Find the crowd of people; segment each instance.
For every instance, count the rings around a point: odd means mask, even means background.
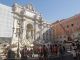
[[[65,50],[64,46],[55,44],[51,44],[53,45],[40,45],[36,50],[36,52],[38,55],[39,60],[47,60],[47,59],[49,55],[53,55],[56,56],[60,54],[64,54]],[[20,55],[19,59],[22,60],[27,60],[29,55],[29,57],[32,57],[33,52],[35,55],[34,49],[32,50],[28,50],[26,46],[24,46],[20,51]],[[19,58],[15,57],[18,55],[10,48],[8,48],[7,51],[6,55],[6,59],[3,60],[14,60]]]
[[[26,57],[31,56],[29,57],[33,56],[30,54],[32,54],[32,50],[28,50],[26,46],[25,46],[18,52],[20,53],[17,52],[16,54],[15,51],[12,50],[12,48],[8,47],[5,54],[6,58],[3,60],[27,60],[28,58]]]
[[[28,50],[26,46],[23,47],[20,51],[20,55],[19,59],[22,60],[28,60],[28,57],[33,57],[32,54],[34,53],[35,55],[35,50],[37,55],[38,53],[38,59],[41,60],[48,60],[49,55],[50,56],[54,56],[52,57],[56,56],[60,56],[63,55],[67,52],[67,48],[66,50],[65,45],[61,44],[49,44],[47,45],[39,45],[41,46],[37,47],[36,51],[35,49]],[[18,55],[10,48],[7,49],[6,59],[4,60],[13,60],[17,59],[16,55]],[[77,59],[78,60],[80,59],[80,46],[78,42],[77,41],[75,45],[73,42],[70,50],[75,50],[76,51],[76,55]],[[76,45],[76,49],[75,47]]]
[[[69,50],[74,51],[75,54],[73,54],[74,59],[76,60],[80,60],[80,42],[78,41],[74,42],[72,42],[71,49]]]
[[[56,56],[60,55],[65,54],[66,50],[64,46],[56,44],[53,44],[49,45],[45,46],[47,45],[41,45],[38,51],[39,56],[39,60],[48,60],[46,59],[50,56]]]

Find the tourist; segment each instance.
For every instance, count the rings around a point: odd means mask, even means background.
[[[54,46],[53,44],[53,55],[55,55],[55,57],[58,53],[58,47],[56,43]]]
[[[38,53],[39,55],[39,60],[43,60],[43,51],[42,44],[39,48],[38,52],[39,51]]]
[[[47,48],[44,44],[43,47],[43,54],[44,60],[47,60],[48,54],[47,56],[48,53]]]
[[[7,60],[15,60],[15,55],[14,51],[11,50],[11,48],[9,48],[7,54]]]
[[[21,60],[27,60],[27,49],[25,45],[24,47],[21,51],[20,54],[21,52]]]
[[[52,56],[53,52],[53,50],[52,52],[53,48],[53,45],[50,44],[50,53]]]

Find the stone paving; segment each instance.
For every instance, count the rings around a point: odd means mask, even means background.
[[[74,60],[72,54],[67,54],[69,53],[65,54],[61,56],[50,56],[49,55],[48,60]],[[37,57],[33,58],[28,58],[28,60],[39,60],[39,58]],[[0,56],[0,60],[4,60],[1,58]],[[19,59],[14,59],[17,60],[21,60]]]

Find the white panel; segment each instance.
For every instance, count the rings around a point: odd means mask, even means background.
[[[12,35],[12,30],[13,20],[11,12],[11,7],[10,7],[0,4],[0,37],[11,37]]]

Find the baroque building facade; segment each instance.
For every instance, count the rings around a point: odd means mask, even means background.
[[[10,44],[18,46],[18,44],[21,48],[22,47],[25,45],[28,47],[34,46],[32,45],[35,44],[44,44],[46,40],[50,40],[52,39],[53,41],[53,38],[49,39],[50,35],[49,37],[50,34],[45,34],[47,30],[48,32],[48,29],[51,34],[52,32],[52,30],[50,30],[50,24],[46,23],[42,17],[40,13],[39,13],[33,8],[32,4],[28,4],[27,6],[22,6],[15,3],[12,8],[14,21],[13,24],[13,28],[12,43]],[[48,35],[49,36],[48,39],[46,39],[47,37],[42,36],[45,35],[45,36]]]

